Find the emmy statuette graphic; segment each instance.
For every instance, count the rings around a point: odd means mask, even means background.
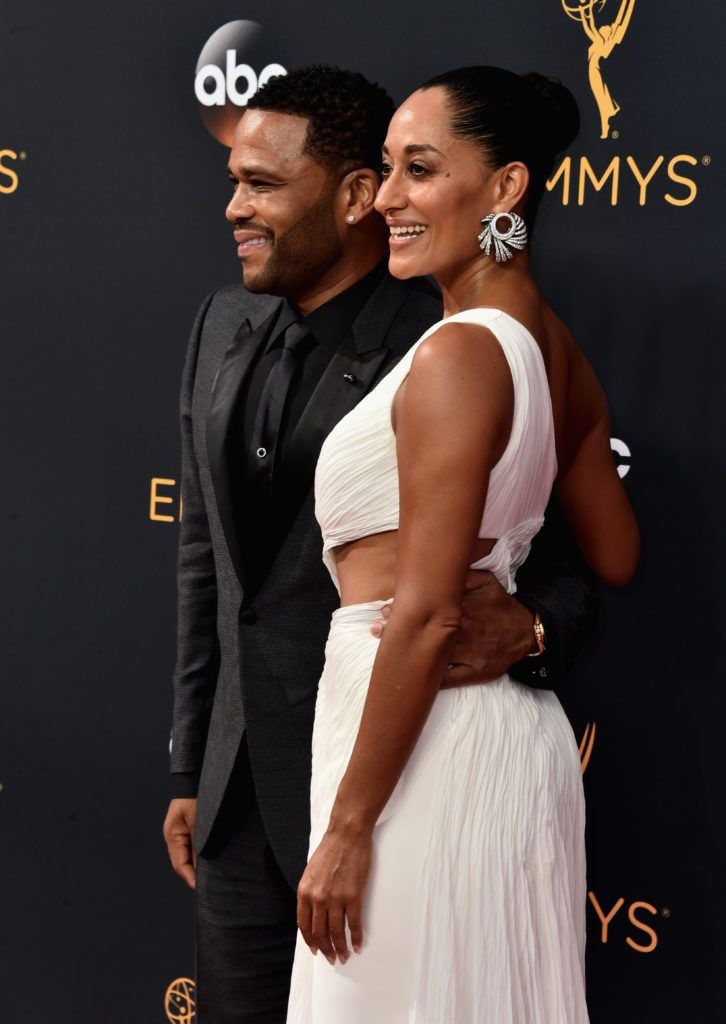
[[[620,7],[613,23],[598,25],[596,21],[595,8],[599,15],[605,8],[609,0],[580,0],[579,4],[561,0],[563,10],[571,19],[580,23],[590,43],[588,50],[588,75],[590,86],[598,107],[601,126],[601,139],[608,138],[611,120],[620,110],[620,106],[613,98],[603,78],[601,63],[609,57],[613,50],[624,38],[628,28],[635,4],[635,0],[620,0]]]
[[[165,1009],[167,1018],[170,1024],[192,1024],[196,1017],[195,984],[193,980],[185,977],[180,977],[172,982],[168,987],[165,994]]]

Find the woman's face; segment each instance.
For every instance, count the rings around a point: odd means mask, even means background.
[[[465,269],[466,265],[482,258],[477,237],[481,229],[481,219],[496,209],[494,181],[495,173],[486,167],[481,152],[473,144],[455,137],[449,127],[450,115],[446,105],[446,92],[442,86],[414,92],[399,108],[391,121],[383,150],[383,181],[375,203],[377,210],[384,215],[390,232],[390,272],[399,279],[432,274],[440,279]]]

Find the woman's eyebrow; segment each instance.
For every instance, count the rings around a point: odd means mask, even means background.
[[[404,147],[403,152],[407,155],[419,152],[432,152],[443,156],[443,154],[434,146],[427,144],[409,144]],[[389,155],[389,150],[385,143],[382,147],[382,152],[387,155]]]

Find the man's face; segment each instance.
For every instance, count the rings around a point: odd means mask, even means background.
[[[249,110],[242,117],[235,131],[229,161],[229,175],[235,186],[233,197],[226,210],[226,217],[234,226],[234,235],[243,269],[244,284],[252,292],[273,294],[297,299],[341,258],[342,248],[336,224],[334,203],[338,183],[336,177],[304,152],[308,126],[307,119],[277,112]]]

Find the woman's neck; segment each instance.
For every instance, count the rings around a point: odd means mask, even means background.
[[[502,301],[506,301],[507,297],[520,292],[533,284],[529,267],[529,258],[527,253],[516,254],[512,261],[501,265],[489,258],[480,258],[462,267],[452,268],[449,272],[436,277],[441,290],[444,304],[444,315],[449,316],[466,309],[484,306],[496,306]]]

